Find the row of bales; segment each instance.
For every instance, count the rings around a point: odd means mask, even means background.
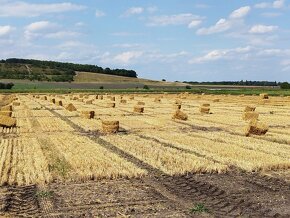
[[[116,121],[102,120],[102,132],[105,133],[115,133],[119,132],[119,121]],[[71,103],[64,105],[62,101],[60,100],[56,100],[56,98],[52,98],[49,100],[47,96],[43,96],[42,99],[42,100],[46,100],[58,106],[64,107],[67,111],[72,112],[78,111],[76,107]],[[80,115],[80,117],[87,119],[94,119],[95,115],[95,112],[93,111],[79,111]],[[84,101],[80,99],[88,99],[86,96],[82,95],[78,96],[80,97],[73,97],[69,99],[74,100],[80,100],[89,104],[92,104],[93,100]],[[97,96],[96,99],[103,99],[103,96]]]
[[[12,117],[12,113],[15,106],[19,106],[20,104],[21,103],[16,100],[18,100],[16,96],[14,95],[3,95],[0,101],[0,126],[3,127],[9,128],[17,126],[16,125],[16,119]]]
[[[250,134],[261,135],[266,134],[268,130],[268,126],[258,121],[259,114],[255,111],[255,107],[247,106],[244,111],[242,119],[250,122],[246,129],[246,135],[249,136]],[[185,120],[184,121],[188,119],[188,115],[181,110],[182,104],[182,99],[187,99],[190,94],[188,93],[182,93],[178,95],[176,101],[175,99],[174,108],[176,109],[171,119]],[[102,121],[103,132],[117,132],[119,129],[119,121]],[[74,100],[83,102],[86,104],[93,104],[94,99],[90,99],[88,95],[81,94],[77,96],[70,96],[70,100]],[[57,101],[54,97],[50,101],[54,104],[65,107],[65,109],[71,112],[77,111],[76,107],[71,103],[65,106],[63,105],[62,101]],[[133,108],[133,113],[144,113],[145,103],[139,100]],[[200,104],[199,111],[202,114],[210,114],[210,104],[208,103]],[[80,111],[80,116],[87,119],[92,119],[96,116],[94,111]],[[115,108],[116,104],[116,97],[114,96],[106,95],[106,98],[111,101],[107,103],[107,107],[111,108]],[[165,92],[162,96],[156,97],[153,101],[156,103],[161,103],[163,97],[167,95]],[[269,99],[268,94],[264,93],[259,95],[261,99]],[[128,102],[121,95],[119,104],[125,104]],[[95,99],[100,100],[104,100],[104,95],[96,95]],[[211,100],[215,103],[220,101],[220,99],[215,97],[215,98]],[[130,94],[129,99],[134,101],[134,96]],[[44,95],[43,100],[48,100],[48,98]],[[147,97],[150,95],[145,95],[142,97]],[[112,126],[110,129],[110,125]]]

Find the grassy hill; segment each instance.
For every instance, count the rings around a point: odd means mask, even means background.
[[[187,85],[183,83],[172,82],[160,81],[145,79],[140,78],[124,77],[112,75],[99,74],[84,72],[76,72],[76,74],[74,77],[74,83],[87,83],[104,84],[104,85],[121,83],[122,84],[134,84],[138,87],[145,85],[152,86],[161,86],[159,87],[166,86],[170,86],[174,87],[178,86],[180,87],[184,87]]]

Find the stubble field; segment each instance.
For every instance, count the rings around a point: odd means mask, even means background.
[[[10,128],[0,127],[1,140],[0,145],[0,194],[1,214],[6,216],[57,217],[67,216],[78,217],[120,217],[125,216],[140,217],[182,217],[199,216],[199,212],[208,212],[208,216],[290,216],[290,97],[272,97],[262,100],[260,96],[232,96],[196,95],[185,93],[177,95],[164,93],[160,94],[104,95],[100,96],[85,94],[57,95],[16,95],[18,105],[13,106],[12,117],[16,118],[17,126]],[[245,106],[254,105],[259,115],[259,122],[267,124],[269,128],[267,134],[245,136],[245,130],[249,122],[242,119]],[[117,134],[109,134],[102,131],[102,121],[119,121],[120,127]],[[182,112],[189,116],[187,120],[171,119],[179,103]],[[203,114],[198,110],[201,104],[210,104],[210,114]],[[88,119],[83,116],[83,111],[94,111],[95,115],[93,119]],[[137,105],[144,107],[144,113],[133,112],[133,108]],[[71,112],[65,108],[70,102],[77,110]],[[110,107],[115,102],[115,108]]]

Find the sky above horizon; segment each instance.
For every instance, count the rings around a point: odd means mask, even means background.
[[[240,1],[226,0],[157,0],[90,0],[84,1],[78,0],[64,1],[60,0],[42,1],[28,0],[24,1],[0,0],[0,59],[15,57],[99,65],[103,67],[132,69],[136,71],[140,77],[154,79],[164,79],[172,81],[223,81],[248,80],[290,81],[290,0],[251,1],[247,0]]]

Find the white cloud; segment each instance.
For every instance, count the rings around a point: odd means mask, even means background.
[[[230,29],[232,27],[232,23],[231,22],[227,20],[222,18],[223,19],[221,19],[213,26],[206,28],[201,28],[197,30],[197,34],[200,35],[207,35],[217,33],[223,32]]]
[[[77,37],[81,35],[79,32],[69,31],[57,31],[59,32],[49,33],[45,35],[46,38],[57,39],[62,39],[73,38]]]
[[[267,12],[260,14],[265,17],[271,17],[269,18],[278,17],[282,15],[282,13],[279,13],[275,12],[277,13],[273,12]]]
[[[28,31],[33,32],[41,31],[45,30],[52,29],[56,28],[58,25],[49,21],[40,21],[32,23],[25,27],[27,28],[24,28]]]
[[[194,15],[190,13],[185,13],[183,14],[170,15],[166,15],[154,16],[149,18],[148,26],[159,26],[178,25],[190,25],[192,22],[192,28],[195,21],[196,22],[202,21],[202,19],[200,16]]]
[[[194,58],[188,62],[191,64],[199,64],[209,62],[211,61],[215,61],[223,59],[230,59],[237,58],[242,59],[248,56],[246,54],[252,50],[252,47],[248,46],[244,47],[240,47],[232,49],[221,49],[213,50],[209,52],[203,56],[195,58]]]
[[[144,12],[144,8],[140,7],[132,7],[130,8],[122,15],[126,17],[134,15],[142,14]]]
[[[13,28],[11,26],[7,25],[5,26],[0,26],[0,37],[5,36],[12,32]]]
[[[150,6],[152,7],[148,7],[147,10],[149,13],[154,13],[159,10],[158,9],[156,6]]]
[[[280,9],[285,7],[285,0],[275,0],[274,2],[270,3],[266,2],[262,2],[255,5],[255,8],[259,8],[262,9],[267,8],[271,8]]]
[[[196,33],[199,35],[207,35],[224,32],[230,29],[235,26],[239,21],[243,20],[244,17],[247,16],[251,9],[251,7],[249,6],[244,6],[234,11],[230,14],[228,19],[222,18],[214,25],[206,28],[205,27],[198,29]]]
[[[60,27],[58,24],[50,22],[51,21],[40,21],[32,23],[25,27],[24,35],[27,40],[31,40],[40,37],[44,37],[47,35],[54,33]],[[53,37],[53,35],[50,36]]]
[[[234,11],[230,14],[229,18],[234,19],[239,19],[245,17],[250,12],[251,8],[250,6],[245,6],[243,7],[242,7]]]
[[[138,51],[129,51],[116,55],[113,59],[114,61],[121,64],[128,64],[133,60],[140,57],[143,53],[144,52]]]
[[[202,22],[201,20],[195,20],[191,21],[191,22],[188,26],[188,28],[194,28],[200,25]]]
[[[273,2],[273,7],[276,8],[283,8],[285,5],[285,0],[277,0]]]
[[[270,33],[278,29],[278,26],[274,26],[258,25],[254,25],[249,31],[249,33],[255,34],[259,34]]]
[[[0,8],[0,17],[33,17],[43,15],[45,14],[62,13],[70,11],[77,11],[82,10],[86,8],[85,6],[75,4],[67,2],[63,3],[42,4],[30,3],[20,1],[18,2],[11,2],[3,3]]]
[[[95,15],[97,18],[100,17],[102,17],[106,15],[103,11],[97,10],[96,9]]]

